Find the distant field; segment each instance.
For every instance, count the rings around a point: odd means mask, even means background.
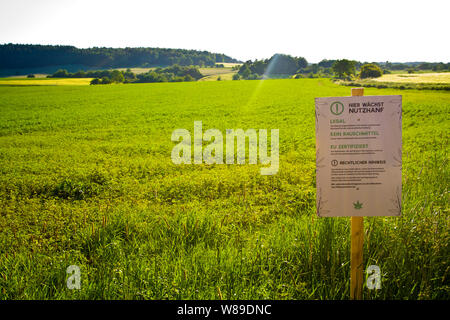
[[[232,80],[233,75],[238,71],[233,71],[232,72],[231,67],[227,67],[223,68],[200,68],[199,70],[205,77],[200,79],[199,81],[216,81],[220,75],[221,80]]]
[[[27,75],[25,74],[23,75],[18,75],[5,77],[5,78],[10,79],[19,79],[17,78],[24,79],[32,79],[34,78],[27,78]],[[39,78],[46,78],[48,74],[41,73],[43,74],[34,73],[35,78],[34,79]],[[3,80],[3,77],[1,77],[0,80]],[[33,74],[32,72],[31,74]]]
[[[146,73],[151,70],[155,69],[155,67],[149,68],[145,68],[138,67],[134,68],[119,68],[111,69],[109,70],[114,70],[127,71],[125,70],[130,69],[133,73],[138,74]]]
[[[435,83],[446,84],[450,84],[450,73],[431,73],[409,74],[406,73],[402,74],[386,74],[379,78],[372,79],[375,81],[380,82],[386,82],[407,83],[430,83],[437,84]]]
[[[0,86],[46,86],[69,85],[89,85],[92,78],[37,78],[39,79],[33,78],[0,78]]]
[[[200,68],[199,70],[204,76],[217,75],[221,74],[230,73],[231,72],[231,68]]]
[[[206,76],[198,80],[201,81],[217,81],[220,76],[221,81],[222,80],[232,80],[232,78],[235,73],[236,72],[230,72],[226,73],[216,74]]]
[[[215,64],[222,64],[225,66],[223,67],[229,68],[233,67],[237,65],[242,65],[242,63],[231,63],[219,62]]]

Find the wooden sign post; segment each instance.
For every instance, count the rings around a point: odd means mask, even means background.
[[[364,234],[364,230],[363,217],[351,216],[351,269],[350,294],[350,299],[362,300],[363,275],[363,252]],[[351,96],[364,96],[364,88],[351,88]]]
[[[402,167],[402,97],[398,95],[384,96],[364,96],[364,88],[352,88],[350,97],[331,97],[315,98],[316,136],[316,198],[317,216],[322,217],[351,217],[350,298],[357,300],[362,299],[363,279],[363,251],[364,235],[363,216],[401,216]]]

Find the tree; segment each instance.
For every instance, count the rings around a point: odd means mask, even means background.
[[[28,73],[27,78],[35,78],[35,75],[33,74],[29,74]]]
[[[111,81],[114,82],[119,83],[123,83],[124,81],[124,77],[123,73],[118,70],[113,70],[111,73],[110,78],[111,76]]]
[[[299,69],[297,59],[291,56],[282,54],[274,54],[276,55],[272,56],[269,62],[270,68],[268,71],[272,74],[295,74],[295,72]]]
[[[239,73],[245,80],[251,73],[251,72],[249,68],[247,63],[243,64],[239,70],[238,74]]]
[[[110,78],[106,77],[103,77],[101,80],[101,84],[110,84],[112,82]]]
[[[69,77],[69,72],[68,74],[67,70],[63,69],[60,69],[51,76],[54,78],[65,78]]]
[[[266,71],[266,70],[268,63],[267,61],[259,60],[254,60],[256,61],[252,63],[249,68],[251,72],[252,73],[256,73],[260,75],[263,75]]]
[[[90,81],[90,85],[96,85],[101,84],[101,80],[99,78],[95,78]]]
[[[134,81],[136,79],[136,75],[132,72],[130,68],[129,68],[124,72],[123,73],[125,80],[130,81]]]
[[[355,72],[355,61],[347,60],[348,59],[344,59],[340,60],[337,60],[333,63],[332,68],[332,70],[336,77],[341,78],[341,79],[345,77],[351,77]]]
[[[75,73],[71,75],[71,77],[76,78],[85,78],[86,76],[86,72],[81,70],[79,71],[78,71]]]
[[[235,73],[232,78],[232,80],[240,80],[240,77],[238,73]]]
[[[319,66],[325,68],[331,68],[336,61],[337,60],[330,60],[324,59],[318,63]]]
[[[383,72],[379,66],[375,64],[366,64],[362,65],[359,76],[360,79],[371,78],[381,77],[383,73]]]
[[[306,68],[308,65],[308,63],[306,59],[302,57],[298,57],[297,60],[297,64],[299,69],[304,68]]]

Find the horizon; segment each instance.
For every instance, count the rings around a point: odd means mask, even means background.
[[[43,0],[29,3],[25,0],[0,2],[0,43],[55,45],[68,45],[80,48],[102,47],[113,48],[138,47],[167,48],[205,51],[224,54],[241,61],[266,59],[277,53],[303,57],[310,63],[317,63],[324,59],[347,59],[365,62],[448,62],[448,45],[444,38],[450,26],[446,16],[448,4],[440,0],[430,0],[425,8],[420,2],[379,0],[376,5],[362,4],[356,0],[298,3],[286,0],[276,1],[241,2],[230,0],[225,7],[221,3],[202,0],[196,0],[189,2],[172,0],[152,3],[136,0],[129,0],[124,7],[119,1],[99,1],[91,2],[84,0],[75,3],[65,0]]]

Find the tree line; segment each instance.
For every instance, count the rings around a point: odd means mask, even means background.
[[[196,66],[186,66],[174,65],[166,68],[159,67],[145,73],[137,74],[133,73],[129,67],[126,71],[120,70],[106,70],[84,71],[80,71],[73,73],[71,73],[64,69],[59,70],[51,75],[47,76],[49,78],[93,78],[90,83],[93,85],[117,83],[141,83],[164,82],[172,82],[195,81],[203,77],[203,75]]]
[[[247,61],[240,66],[238,73],[234,75],[233,79],[259,79],[265,77],[276,77],[280,75],[292,75],[296,73],[303,68],[308,66],[306,59],[302,57],[294,57],[289,55],[281,54],[275,54],[269,59],[250,61],[252,60]]]
[[[80,49],[73,46],[47,45],[11,44],[6,44],[0,45],[0,69],[29,68],[71,65],[80,65],[90,68],[144,67],[163,66],[168,66],[176,64],[183,66],[195,65],[200,66],[213,66],[218,62],[231,62],[236,63],[240,61],[223,54],[213,53],[206,51],[189,50],[183,49],[149,48],[142,47],[134,48],[114,48],[96,47],[84,49]]]
[[[294,57],[289,55],[279,54],[275,54],[269,59],[261,60],[247,61],[240,66],[237,73],[233,76],[233,80],[246,79],[258,79],[280,77],[287,77],[302,78],[307,77],[311,78],[322,77],[332,77],[350,80],[357,77],[362,79],[380,77],[381,75],[390,73],[395,70],[405,70],[410,73],[426,70],[446,72],[450,71],[450,63],[436,62],[437,63],[417,62],[405,63],[375,62],[371,63],[345,59],[335,60],[329,60],[325,59],[317,63],[308,63],[306,59],[302,57]]]

